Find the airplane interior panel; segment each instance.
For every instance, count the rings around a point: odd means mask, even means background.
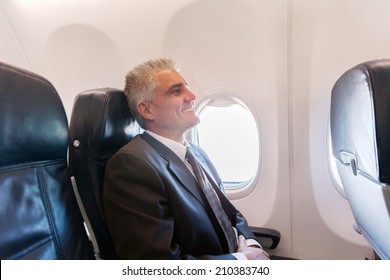
[[[365,61],[388,58],[390,54],[390,42],[388,13],[390,2],[378,0],[368,2],[361,0],[273,0],[172,0],[164,1],[150,0],[112,1],[76,0],[58,1],[0,0],[0,61],[41,75],[50,81],[58,92],[69,121],[76,96],[82,91],[98,88],[112,88],[123,89],[127,70],[148,59],[168,56],[179,63],[191,89],[197,96],[197,107],[221,100],[243,104],[255,122],[258,138],[258,167],[251,179],[235,188],[227,188],[227,194],[233,203],[245,216],[251,226],[273,228],[281,233],[280,243],[271,254],[302,260],[359,260],[373,257],[373,250],[364,237],[356,232],[354,217],[338,176],[331,152],[329,124],[332,88],[339,77],[350,68]],[[232,138],[240,127],[232,125],[229,129]],[[191,140],[196,140],[196,133],[191,133]]]

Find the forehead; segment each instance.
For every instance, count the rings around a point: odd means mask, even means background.
[[[176,84],[186,84],[185,80],[177,71],[173,70],[161,70],[154,75],[154,80],[156,85],[156,89],[158,88],[162,89],[163,88],[168,88]]]

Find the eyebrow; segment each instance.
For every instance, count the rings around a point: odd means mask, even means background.
[[[181,88],[186,86],[187,85],[181,82],[179,83],[177,83],[169,87],[167,91],[166,92],[168,93],[172,91],[173,89],[177,88]]]

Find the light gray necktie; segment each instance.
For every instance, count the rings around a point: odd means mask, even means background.
[[[202,168],[196,159],[194,155],[192,147],[188,147],[186,154],[186,159],[191,166],[193,170],[195,176],[199,184],[204,192],[207,199],[210,205],[213,210],[216,217],[223,230],[227,240],[229,248],[229,252],[232,253],[236,251],[237,243],[235,234],[232,225],[225,212],[218,198],[216,193],[207,177]]]

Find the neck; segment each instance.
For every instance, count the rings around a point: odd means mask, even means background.
[[[151,132],[161,137],[163,137],[172,140],[181,144],[184,144],[185,140],[185,134],[179,135],[169,133],[165,133],[161,132],[155,130],[147,129],[147,131]]]

